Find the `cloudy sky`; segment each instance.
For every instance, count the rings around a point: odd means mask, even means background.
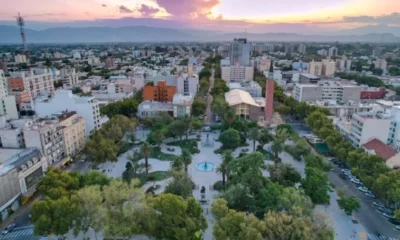
[[[48,27],[63,26],[81,27],[88,26],[120,26],[143,25],[159,27],[187,28],[230,31],[246,30],[250,32],[262,32],[269,31],[273,32],[320,31],[328,32],[336,30],[375,25],[385,25],[395,27],[400,27],[400,0],[0,0],[0,24],[15,25],[15,16],[19,13],[24,16],[27,22],[27,27],[39,29]]]

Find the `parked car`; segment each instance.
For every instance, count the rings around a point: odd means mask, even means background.
[[[374,201],[373,204],[374,206],[379,207],[385,208],[385,205],[382,203],[378,201]]]
[[[342,168],[340,171],[344,173],[351,173],[351,170],[350,169]]]
[[[342,172],[341,171],[340,176],[342,179],[346,179],[348,177]]]
[[[351,178],[350,181],[355,184],[361,184],[361,181],[359,179],[355,178]]]
[[[358,187],[358,190],[364,193],[371,192],[367,189],[369,188],[363,187]]]
[[[14,229],[16,225],[15,223],[11,223],[13,224],[9,224],[2,232],[2,234],[5,234],[3,235],[10,233],[8,232],[12,231],[12,229]]]
[[[393,214],[393,210],[390,209],[385,207],[378,207],[378,209],[377,210],[383,213]]]
[[[395,230],[400,231],[400,225],[396,226],[395,225]]]
[[[364,193],[365,196],[369,198],[376,198],[376,197],[373,193],[369,192]]]
[[[400,226],[400,221],[396,219],[389,219],[389,221],[388,222],[397,226]]]
[[[394,215],[392,214],[387,213],[383,213],[382,216],[389,219],[396,219]]]

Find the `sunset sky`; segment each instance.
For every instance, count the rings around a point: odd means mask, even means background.
[[[12,25],[18,12],[25,17],[28,26],[32,28],[62,26],[114,26],[147,25],[151,26],[221,30],[246,29],[255,32],[279,29],[283,31],[299,28],[304,29],[333,30],[380,24],[391,26],[400,26],[400,0],[0,0],[0,24]]]

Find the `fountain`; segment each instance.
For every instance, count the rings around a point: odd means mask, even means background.
[[[208,162],[204,161],[206,162],[201,162],[196,165],[196,167],[198,170],[208,172],[213,170],[215,166],[213,163]]]

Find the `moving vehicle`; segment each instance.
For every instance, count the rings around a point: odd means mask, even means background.
[[[2,231],[2,235],[3,233],[4,235],[10,233],[8,232],[12,231],[12,229],[14,229],[16,225],[17,224],[13,223],[9,225]]]

